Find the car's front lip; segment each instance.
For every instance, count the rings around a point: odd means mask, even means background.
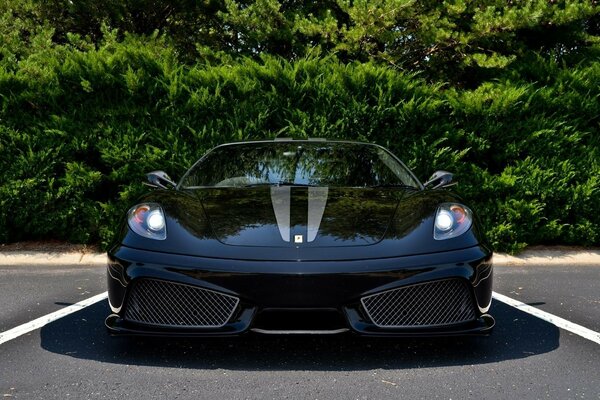
[[[495,324],[494,318],[488,314],[484,314],[476,320],[452,326],[421,329],[381,329],[362,321],[355,309],[344,309],[351,328],[299,330],[269,330],[258,328],[250,328],[256,308],[245,309],[242,317],[243,319],[220,328],[206,330],[196,329],[180,329],[149,327],[141,325],[129,324],[116,314],[109,315],[104,322],[111,335],[155,336],[164,337],[222,337],[237,336],[251,332],[265,334],[296,334],[300,335],[315,334],[327,335],[351,332],[362,336],[379,337],[426,337],[449,336],[486,335],[491,332]]]
[[[293,262],[212,259],[140,250],[119,246],[109,253],[109,301],[114,314],[107,318],[106,324],[112,334],[191,336],[224,336],[241,334],[251,329],[257,312],[266,308],[328,308],[338,310],[347,320],[346,328],[363,335],[378,336],[385,335],[408,336],[488,333],[493,326],[493,319],[486,314],[491,300],[491,253],[484,247],[476,246],[460,250],[425,255],[357,261]],[[471,283],[474,299],[479,310],[477,320],[452,326],[430,327],[418,329],[380,328],[361,318],[358,303],[363,296],[407,285],[446,278],[463,278]],[[235,320],[220,328],[198,329],[147,326],[126,321],[122,318],[122,310],[129,284],[137,278],[148,278],[193,285],[239,297],[241,312]]]

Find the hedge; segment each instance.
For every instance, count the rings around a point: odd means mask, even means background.
[[[517,251],[529,244],[595,245],[600,240],[600,160],[599,156],[600,62],[584,60],[572,68],[542,57],[524,60],[506,76],[473,89],[452,88],[424,81],[421,77],[370,63],[341,64],[333,57],[300,59],[292,62],[269,56],[254,60],[244,58],[215,65],[202,64],[183,66],[172,49],[159,38],[126,37],[121,42],[109,37],[97,48],[82,48],[69,44],[52,46],[18,61],[0,63],[0,242],[50,238],[108,246],[123,214],[143,191],[143,173],[160,168],[177,178],[209,148],[224,142],[281,136],[341,138],[381,143],[402,158],[423,181],[438,168],[456,172],[459,193],[478,211],[491,242],[496,250]]]

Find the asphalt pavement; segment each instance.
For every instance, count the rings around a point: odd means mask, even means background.
[[[386,399],[390,398],[431,399],[540,399],[600,399],[600,345],[495,300],[490,311],[498,322],[491,337],[420,339],[371,339],[352,336],[268,336],[252,335],[228,339],[178,339],[114,338],[107,335],[102,322],[110,310],[105,300],[0,345],[0,397],[25,399],[121,399],[178,398],[227,399]],[[571,266],[551,265],[495,266],[495,291],[596,331],[600,331],[600,264]],[[105,272],[103,266],[22,265],[0,267],[0,332],[83,300],[105,291]]]

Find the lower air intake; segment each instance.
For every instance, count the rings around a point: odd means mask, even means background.
[[[144,324],[168,327],[203,328],[216,328],[224,326],[231,318],[240,300],[236,297],[194,286],[152,279],[141,279],[134,283],[128,298],[124,316],[125,320]]]
[[[412,328],[429,327],[450,325],[475,320],[476,316],[475,309],[467,282],[461,279],[446,279],[407,286],[363,297],[361,302],[365,312],[376,326],[386,328]]]

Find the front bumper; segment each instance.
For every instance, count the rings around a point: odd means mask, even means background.
[[[323,261],[253,261],[205,258],[146,251],[120,246],[109,253],[108,277],[109,302],[113,313],[107,318],[106,325],[111,334],[187,336],[221,336],[238,335],[251,330],[262,332],[291,332],[330,333],[348,330],[358,334],[372,336],[423,336],[485,334],[490,332],[494,324],[493,318],[487,314],[491,302],[492,280],[492,256],[490,251],[480,246],[454,251],[394,258],[361,260]],[[167,327],[135,323],[124,318],[131,284],[142,278],[180,283],[234,296],[240,299],[236,315],[223,326],[212,328]],[[455,278],[466,281],[476,309],[476,319],[453,325],[418,327],[381,327],[374,324],[361,308],[361,297],[419,283]],[[283,328],[276,326],[281,321]],[[278,317],[268,319],[271,314]],[[315,318],[318,313],[323,318]]]

